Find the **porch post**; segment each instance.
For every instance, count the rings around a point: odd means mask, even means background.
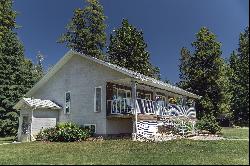
[[[133,126],[133,130],[132,139],[135,140],[136,140],[137,130],[137,116],[136,101],[137,96],[136,93],[136,83],[134,79],[131,80],[132,96],[132,107],[134,111],[135,117],[134,123]]]

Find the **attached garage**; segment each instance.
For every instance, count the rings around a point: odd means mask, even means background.
[[[18,102],[15,106],[15,109],[18,109],[20,112],[19,122],[18,135],[18,141],[25,142],[31,141],[35,140],[36,135],[42,130],[41,129],[57,126],[56,125],[59,119],[59,110],[60,112],[61,108],[59,105],[54,102],[49,100],[45,100],[29,98],[24,98]]]

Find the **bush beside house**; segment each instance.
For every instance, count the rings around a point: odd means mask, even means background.
[[[50,128],[45,129],[40,131],[40,132],[37,136],[37,140],[55,142],[70,142],[81,141],[85,140],[93,134],[90,133],[92,132],[87,129],[82,128],[75,124],[70,122],[65,122],[67,123],[59,123],[56,127]]]
[[[214,116],[208,114],[208,115],[203,116],[196,124],[196,129],[197,127],[198,131],[205,131],[203,130],[210,132],[212,134],[213,134],[217,133],[221,131],[221,126],[220,128],[219,124]]]

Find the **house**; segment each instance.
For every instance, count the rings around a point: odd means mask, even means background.
[[[34,140],[37,133],[42,129],[55,126],[59,122],[71,121],[83,126],[91,128],[95,134],[104,136],[122,134],[136,134],[154,133],[158,117],[179,116],[184,116],[195,120],[196,114],[194,107],[194,102],[199,96],[179,88],[155,79],[101,60],[70,50],[60,60],[27,94],[13,107],[20,111],[18,134],[18,141],[25,141]],[[178,99],[180,105],[168,103],[174,99]]]

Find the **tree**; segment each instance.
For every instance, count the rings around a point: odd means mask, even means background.
[[[229,89],[228,67],[224,60],[221,57],[222,52],[221,49],[221,44],[216,40],[216,36],[206,28],[204,26],[196,35],[196,40],[191,44],[194,48],[194,52],[192,53],[185,48],[182,49],[181,54],[181,59],[180,72],[181,70],[180,78],[181,80],[179,84],[185,89],[190,91],[203,97],[198,101],[197,106],[197,112],[199,118],[207,114],[211,115],[217,118],[222,114],[230,118],[230,103],[231,95]]]
[[[36,82],[40,80],[44,75],[45,70],[44,72],[43,62],[44,60],[44,56],[39,50],[36,57],[37,59],[37,63],[38,64],[34,65],[34,75],[36,75],[35,78],[37,78]]]
[[[191,53],[190,52],[187,48],[183,47],[181,50],[180,54],[181,54],[179,69],[180,72],[179,77],[181,81],[178,84],[177,82],[177,86],[181,87],[187,90],[189,90],[188,87],[189,89],[188,82],[190,81],[189,78],[189,69],[190,71],[189,66],[191,65],[189,65],[191,57]]]
[[[14,29],[16,25],[15,20],[16,16],[16,12],[12,10],[12,6],[13,2],[12,0],[1,0],[0,3],[0,47],[1,45],[2,41],[4,33],[5,33],[10,30]]]
[[[238,124],[239,125],[249,125],[249,27],[247,27],[244,32],[240,34],[239,43],[239,47],[237,51],[235,51],[231,54],[230,61],[230,67],[232,71],[232,75],[230,78],[231,90],[233,94],[232,102],[233,116],[234,123]]]
[[[98,0],[87,0],[88,6],[87,6],[83,9],[78,8],[74,11],[74,15],[71,21],[68,25],[67,28],[67,32],[60,37],[59,42],[62,43],[66,43],[66,46],[78,52],[80,52],[89,56],[95,57],[101,59],[105,58],[102,51],[105,46],[106,42],[106,34],[105,32],[106,26],[104,22],[106,18],[104,15],[103,8],[99,2]]]
[[[122,26],[116,30],[114,30],[114,34],[111,34],[110,39],[110,44],[108,48],[108,58],[110,62],[117,65],[140,73],[149,76],[154,77],[159,79],[160,75],[159,74],[159,68],[153,66],[150,62],[150,55],[148,51],[146,50],[147,46],[147,45],[144,40],[142,31],[138,31],[135,27],[130,24],[129,24],[128,20],[124,19],[123,18],[122,25]]]
[[[24,48],[22,44],[19,40],[16,33],[13,30],[15,26],[15,14],[16,12],[12,10],[12,0],[7,0],[5,1],[1,1],[1,5],[0,7],[1,11],[0,16],[1,21],[4,20],[5,24],[0,24],[1,30],[0,55],[0,136],[13,135],[16,133],[18,124],[18,111],[13,109],[13,107],[16,103],[34,84],[36,79],[33,73],[33,65],[31,61],[25,58],[24,53]]]

